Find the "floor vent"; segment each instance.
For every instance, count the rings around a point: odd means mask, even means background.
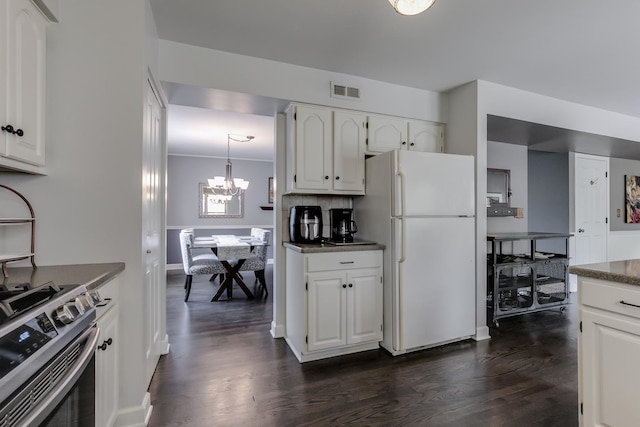
[[[336,84],[331,81],[331,96],[337,98],[345,98],[360,99],[360,89],[355,87],[350,87],[343,85]]]

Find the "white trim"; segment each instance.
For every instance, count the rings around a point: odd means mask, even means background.
[[[476,327],[476,334],[471,338],[477,341],[482,341],[491,339],[489,328],[486,326]]]
[[[120,410],[114,426],[119,427],[144,427],[148,425],[151,415],[153,407],[150,403],[151,402],[150,393],[146,391],[140,406],[131,407],[124,410]]]

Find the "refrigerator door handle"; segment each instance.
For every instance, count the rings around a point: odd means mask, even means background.
[[[401,218],[396,218],[396,228],[395,232],[396,238],[396,262],[401,263],[405,262],[406,256],[405,248],[406,236],[406,232],[405,221]]]
[[[396,190],[396,200],[395,207],[400,210],[394,214],[397,216],[405,216],[405,208],[404,204],[405,200],[405,177],[402,171],[397,171],[397,180],[398,184]]]

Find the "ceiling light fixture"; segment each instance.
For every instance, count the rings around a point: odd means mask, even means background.
[[[435,0],[389,0],[389,2],[396,11],[398,13],[404,15],[416,15],[425,11],[435,4]]]
[[[232,140],[238,142],[248,142],[255,138],[254,136],[246,136],[244,139],[235,137],[230,134],[227,134],[227,144],[228,148],[227,155],[226,171],[225,176],[216,176],[212,179],[208,179],[208,183],[211,190],[215,195],[224,196],[226,200],[230,200],[231,196],[235,196],[241,191],[245,191],[248,187],[249,181],[239,178],[232,178],[232,164],[230,160],[230,141]]]

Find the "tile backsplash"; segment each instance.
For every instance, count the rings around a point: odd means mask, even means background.
[[[283,241],[289,241],[289,213],[291,206],[304,205],[320,206],[322,210],[323,228],[323,237],[330,237],[330,228],[329,209],[336,208],[353,208],[353,198],[349,196],[313,195],[283,195],[281,204],[283,211],[282,237]]]

